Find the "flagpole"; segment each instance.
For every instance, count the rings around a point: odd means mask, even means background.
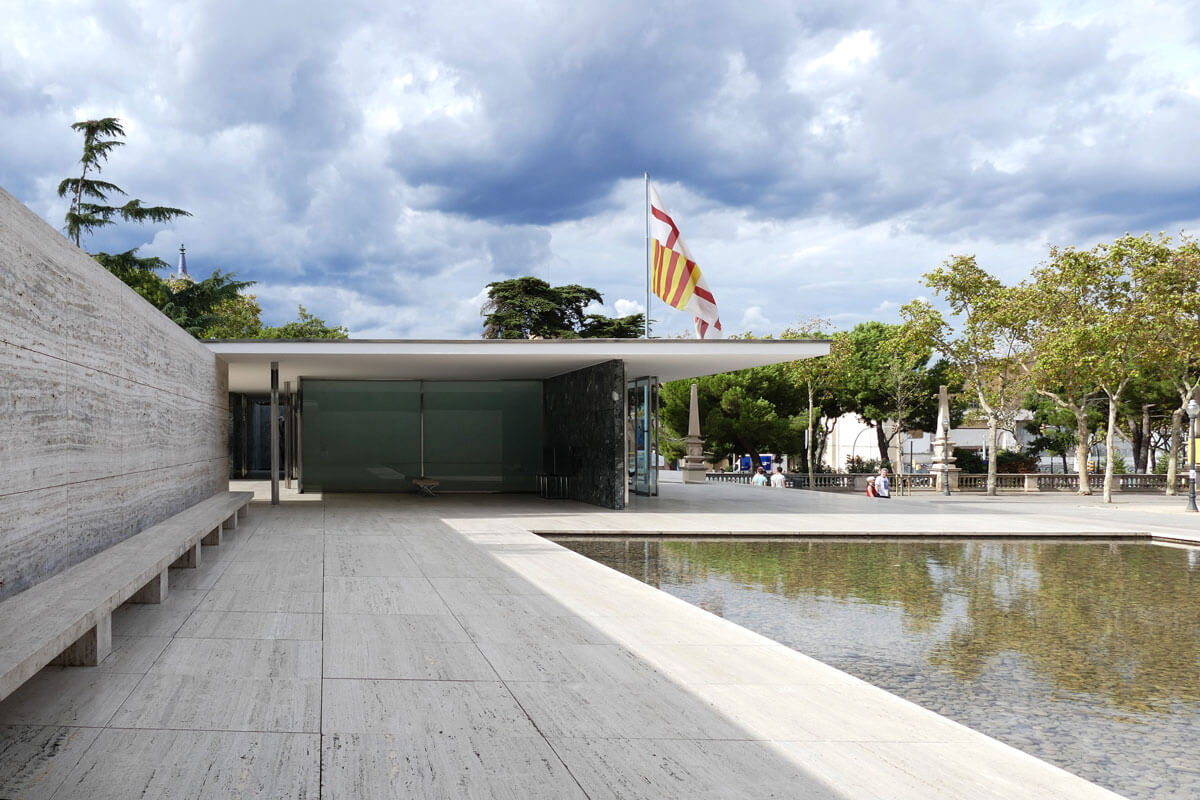
[[[645,224],[646,228],[645,241],[646,273],[646,287],[645,298],[646,296],[644,323],[646,339],[650,339],[651,332],[650,311],[651,260],[650,255],[650,225],[649,221],[650,209],[648,171],[644,173],[645,183]]]

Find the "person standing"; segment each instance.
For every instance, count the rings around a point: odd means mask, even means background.
[[[752,484],[759,487],[767,485],[767,479],[763,469],[761,466],[757,468],[756,474],[752,477]]]
[[[773,488],[786,488],[786,482],[782,467],[777,467],[775,472],[771,477],[770,483]]]
[[[885,468],[881,468],[880,473],[875,482],[876,495],[881,499],[890,499],[890,483],[888,475],[888,470]]]

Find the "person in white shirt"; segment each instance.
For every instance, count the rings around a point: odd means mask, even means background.
[[[786,483],[782,468],[783,467],[777,467],[775,472],[771,477],[770,483],[773,488],[786,488]]]
[[[885,468],[881,468],[880,473],[875,483],[876,496],[881,499],[890,499],[890,482],[888,476],[888,470]]]

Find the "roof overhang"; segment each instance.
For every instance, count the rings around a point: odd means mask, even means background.
[[[564,339],[544,340],[268,340],[205,341],[206,346],[229,365],[229,391],[251,393],[270,391],[270,362],[279,363],[280,379],[297,385],[299,378],[465,380],[524,380],[545,379],[614,359],[625,361],[627,377],[657,376],[664,382],[826,355],[829,351],[828,340]]]

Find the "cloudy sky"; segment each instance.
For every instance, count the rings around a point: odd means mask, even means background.
[[[726,330],[776,333],[799,320],[823,316],[842,329],[868,319],[895,320],[897,306],[925,292],[919,277],[954,253],[970,253],[1007,281],[1021,280],[1052,244],[1088,246],[1127,232],[1200,231],[1200,7],[1194,2],[953,3],[808,0],[737,3],[627,2],[323,2],[8,0],[0,40],[0,185],[59,228],[66,205],[54,193],[59,180],[75,173],[80,138],[68,128],[76,120],[117,115],[129,135],[102,175],[146,202],[184,207],[195,215],[167,226],[116,226],[84,241],[90,251],[134,248],[173,262],[185,242],[193,275],[219,269],[253,280],[268,323],[294,318],[297,303],[362,337],[478,337],[485,284],[522,275],[596,287],[612,315],[644,307],[644,171],[655,181],[718,300]],[[690,318],[655,301],[656,334],[689,329]]]

